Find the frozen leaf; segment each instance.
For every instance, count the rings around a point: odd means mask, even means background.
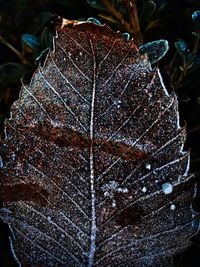
[[[107,26],[101,26],[88,22],[74,25],[70,24],[60,29],[56,38],[54,53],[50,51],[43,67],[39,67],[33,77],[30,85],[23,84],[19,100],[14,103],[11,109],[12,117],[5,122],[5,140],[2,140],[2,165],[0,171],[0,195],[4,203],[4,208],[0,212],[2,219],[11,226],[15,236],[14,245],[17,258],[26,266],[99,266],[130,266],[134,267],[155,266],[171,266],[173,255],[187,247],[189,238],[197,229],[190,203],[194,193],[194,182],[191,175],[188,175],[189,153],[182,151],[185,138],[185,128],[180,128],[177,107],[177,97],[173,94],[169,95],[164,86],[158,68],[152,69],[146,55],[141,55],[133,41],[126,41],[121,34],[112,32]]]
[[[196,29],[199,33],[200,29],[200,10],[196,11],[192,14],[192,19],[196,27]]]
[[[180,55],[180,56],[184,57],[187,53],[188,55],[189,49],[189,48],[186,42],[186,41],[180,39],[180,41],[179,39],[176,43],[175,41],[175,46],[177,50]]]
[[[168,42],[165,40],[161,40],[163,39],[147,43],[141,46],[140,46],[139,50],[141,54],[147,54],[149,59],[152,65],[158,61],[165,56],[165,55],[169,49]]]

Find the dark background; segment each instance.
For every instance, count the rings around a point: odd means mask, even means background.
[[[127,32],[121,21],[116,18],[105,6],[101,0],[94,1],[78,0],[37,0],[33,1],[27,0],[0,0],[0,132],[3,137],[3,127],[4,119],[9,116],[9,110],[11,105],[18,97],[22,79],[25,83],[29,83],[31,77],[38,64],[44,60],[49,48],[52,48],[52,37],[54,33],[54,27],[56,19],[56,15],[69,19],[74,19],[85,20],[89,17],[94,17],[102,22],[106,22],[113,30],[119,30]],[[181,124],[187,123],[187,130],[188,134],[185,149],[191,149],[191,172],[195,174],[197,183],[199,179],[200,167],[200,44],[200,13],[195,13],[192,20],[192,15],[195,11],[200,10],[200,0],[156,0],[152,1],[144,0],[138,0],[137,3],[138,14],[144,43],[161,39],[168,40],[170,49],[165,57],[159,62],[159,66],[166,85],[169,91],[175,91],[178,97],[180,110]],[[187,251],[175,256],[175,266],[184,267],[200,267],[200,234],[192,238],[193,245]],[[9,237],[10,231],[7,225],[0,221],[0,266],[8,267],[11,266],[17,266],[9,248]],[[128,12],[123,4],[123,0],[109,0],[113,4],[116,10],[122,14],[126,21],[130,20]],[[200,192],[199,190],[193,204],[193,208],[198,211],[200,210]]]

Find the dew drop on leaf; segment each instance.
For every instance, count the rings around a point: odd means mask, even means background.
[[[172,193],[173,189],[173,188],[172,184],[167,182],[168,183],[164,183],[162,186],[162,189],[165,195],[166,193],[166,195]]]
[[[176,208],[177,207],[173,204],[171,204],[170,208],[171,210],[175,210]]]

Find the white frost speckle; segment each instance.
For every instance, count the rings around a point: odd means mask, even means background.
[[[48,221],[51,221],[51,217],[49,216],[47,217]]]
[[[110,181],[106,184],[105,184],[101,187],[104,192],[107,191],[115,191],[119,185],[119,183],[115,181]]]
[[[1,155],[0,157],[0,168],[2,168],[4,166],[3,161]]]
[[[145,186],[143,187],[142,188],[142,192],[145,193],[147,192],[147,187]]]
[[[105,197],[108,197],[109,196],[109,192],[107,191],[105,191],[104,194]]]
[[[112,208],[115,208],[116,206],[116,202],[113,198],[112,203]]]
[[[66,58],[64,56],[63,60],[66,61]]]
[[[128,189],[126,188],[122,188],[120,187],[115,190],[119,193],[128,193]]]
[[[147,170],[151,170],[151,164],[147,163],[146,162],[145,167]]]
[[[164,194],[168,194],[172,193],[173,189],[173,187],[171,183],[165,183],[162,185],[162,189],[164,193]]]
[[[112,196],[115,192],[120,193],[128,193],[128,189],[125,187],[120,187],[118,182],[114,181],[110,181],[106,184],[104,184],[101,188],[104,192],[104,196],[110,196],[108,195]]]
[[[101,188],[103,192],[104,196],[105,197],[106,197],[110,198],[112,202],[111,201],[112,205],[111,203],[112,208],[116,208],[117,204],[116,206],[116,200],[114,199],[115,195],[115,193],[120,193],[124,194],[129,192],[127,188],[125,187],[120,187],[119,183],[115,181],[109,181],[108,183],[104,184]]]
[[[84,54],[81,52],[79,52],[79,55],[82,56]]]
[[[15,153],[12,153],[11,158],[13,161],[17,158],[16,157]]]
[[[171,210],[175,210],[176,208],[176,207],[173,203],[170,207]]]

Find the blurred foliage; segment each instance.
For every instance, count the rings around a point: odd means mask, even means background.
[[[37,0],[33,1],[27,0],[0,0],[0,129],[3,136],[3,124],[5,117],[9,117],[10,106],[18,97],[22,79],[26,83],[30,82],[31,77],[39,62],[43,62],[49,49],[52,49],[52,37],[55,33],[54,26],[56,19],[56,15],[69,19],[85,20],[90,17],[96,18],[101,23],[106,23],[114,30],[120,30],[126,39],[134,38],[141,51],[149,54],[153,68],[159,59],[159,65],[166,85],[169,90],[175,91],[178,96],[182,126],[186,120],[188,136],[186,148],[191,150],[191,170],[195,175],[198,182],[200,170],[200,0],[136,0],[137,10],[133,4],[136,1],[118,0]],[[175,257],[176,266],[183,267],[191,267],[200,266],[200,236],[198,235],[191,240],[195,243],[185,252]],[[8,234],[9,230],[2,224],[1,228],[0,249],[0,266],[17,266],[7,250],[9,239]],[[195,210],[200,210],[200,185],[194,203]],[[169,52],[163,57],[167,50],[167,43],[162,40],[167,40],[169,44]]]

